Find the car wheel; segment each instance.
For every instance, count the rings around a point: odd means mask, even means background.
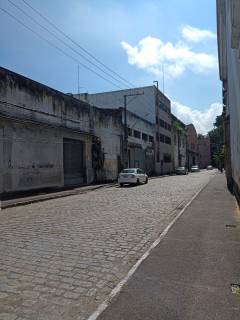
[[[122,183],[120,183],[120,187],[123,187],[124,184]]]
[[[146,185],[148,182],[148,178],[146,178],[145,183]]]

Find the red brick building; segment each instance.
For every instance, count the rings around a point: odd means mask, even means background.
[[[198,135],[198,144],[199,166],[201,169],[205,169],[207,166],[211,164],[211,160],[210,145],[210,140],[209,136]]]
[[[193,165],[197,165],[199,164],[198,145],[198,139],[196,130],[193,124],[188,124],[190,125],[186,125],[187,139],[187,166],[189,170]]]

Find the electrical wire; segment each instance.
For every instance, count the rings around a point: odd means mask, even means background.
[[[118,86],[110,80],[104,77],[87,66],[83,64],[78,60],[74,57],[67,53],[63,50],[38,33],[33,30],[28,26],[22,22],[6,10],[0,7],[0,9],[4,12],[10,16],[29,30],[53,47],[65,55],[82,66],[86,69],[94,73],[106,81],[110,83],[119,89],[123,90],[123,88]],[[129,84],[135,86],[127,80],[122,77],[110,68],[108,67],[95,57],[66,34],[48,19],[24,0],[22,0],[23,2],[52,26],[59,32],[89,55],[96,61],[115,74]],[[7,1],[10,3],[35,23],[57,39],[59,41],[86,60],[87,61],[92,64],[107,75],[114,79],[116,81],[120,81],[114,77],[110,74],[105,72],[102,68],[91,62],[90,60],[70,46],[64,41],[57,36],[53,32],[48,30],[47,28],[43,26],[22,9],[10,0]],[[142,99],[139,101],[144,107],[148,109],[152,112],[152,110],[150,110],[148,106],[149,102],[144,95],[143,98],[147,104],[144,106]],[[146,116],[150,114],[148,111],[145,115]],[[122,82],[118,82],[120,83],[126,85]],[[133,90],[134,88],[128,88]],[[128,104],[131,102],[130,100]],[[133,110],[136,112],[138,111]]]
[[[71,55],[67,53],[60,48],[44,37],[35,31],[25,24],[15,16],[6,10],[0,7],[0,10],[12,18],[27,29],[44,41],[48,43],[48,44],[56,49],[66,56],[80,65],[86,69],[90,71],[104,80],[110,83],[114,86],[122,90],[123,89],[110,80],[101,75],[89,67],[80,62],[80,61]]]
[[[127,87],[130,89],[132,89],[132,87],[136,88],[136,86],[132,83],[127,80],[103,63],[87,50],[81,45],[74,40],[68,35],[64,32],[52,22],[38,10],[36,9],[25,0],[22,0],[22,2],[26,5],[34,12],[38,15],[45,21],[66,38],[88,55],[97,62],[115,75],[119,77],[119,78],[127,83]],[[147,103],[148,104],[149,102],[145,96],[143,98]],[[142,100],[140,100],[140,103],[142,103]],[[7,0],[9,1],[11,0]],[[129,86],[130,84],[130,88]]]

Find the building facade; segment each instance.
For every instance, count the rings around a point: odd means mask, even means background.
[[[190,125],[186,125],[187,139],[187,166],[190,171],[191,166],[195,165],[199,165],[198,145],[198,141],[197,134],[196,130],[193,124],[188,124]]]
[[[176,117],[172,114],[172,134],[173,154],[173,163],[174,169],[181,166],[187,166],[187,138],[186,125]]]
[[[152,175],[155,170],[155,147],[154,143],[155,125],[148,121],[144,119],[129,111],[127,111],[128,137],[128,144],[127,153],[128,151],[127,157],[128,167],[138,167],[145,171],[148,175]],[[123,113],[123,131],[124,129],[124,111]]]
[[[211,157],[210,144],[210,140],[209,136],[198,135],[198,149],[199,161],[199,165],[200,169],[206,169],[207,166],[211,164]]]
[[[132,112],[155,126],[154,140],[155,154],[155,168],[154,170],[156,174],[163,174],[171,172],[173,169],[172,158],[173,160],[172,138],[171,115],[171,107],[170,100],[160,91],[154,86],[150,86],[139,88],[108,92],[91,94],[86,93],[74,96],[92,105],[102,108],[124,108],[124,96],[126,96],[126,106],[127,110]],[[135,96],[134,94],[139,94]]]
[[[225,168],[228,186],[230,190],[234,191],[239,201],[240,198],[240,116],[240,2],[237,0],[217,0],[217,18],[218,40],[219,70],[221,79],[223,86],[223,111],[225,135]]]
[[[0,195],[17,192],[36,189],[76,186],[98,182],[115,181],[120,171],[124,166],[124,157],[125,121],[123,108],[98,108],[80,100],[3,68],[0,69]],[[155,124],[127,110],[127,148],[126,153],[129,166],[138,166],[151,175],[155,170],[155,145],[154,141]]]
[[[1,194],[37,189],[89,184],[95,181],[116,180],[119,171],[122,154],[122,112],[114,110],[104,110],[96,108],[65,94],[22,76],[0,67],[0,190]]]

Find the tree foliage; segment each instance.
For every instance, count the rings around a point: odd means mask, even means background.
[[[223,165],[224,161],[224,156],[225,152],[224,145],[224,134],[223,119],[222,115],[218,116],[217,116],[214,124],[214,128],[208,133],[210,138],[211,156],[212,160],[212,164],[217,167],[219,167]]]

